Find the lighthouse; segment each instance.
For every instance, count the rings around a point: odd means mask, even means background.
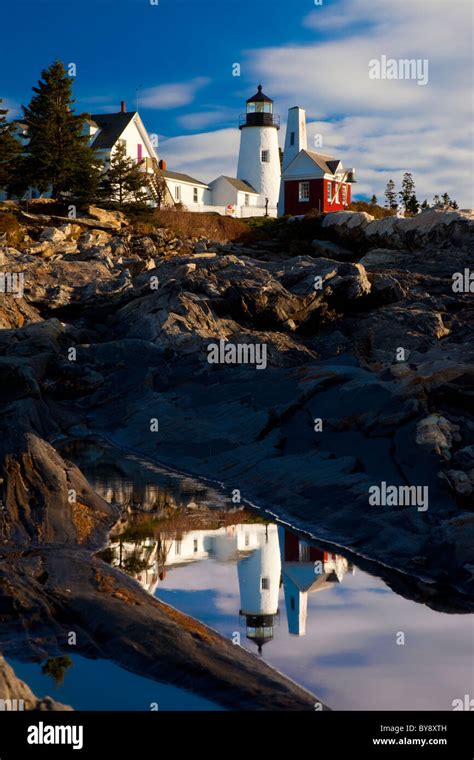
[[[273,113],[273,101],[262,92],[262,85],[258,85],[257,93],[248,99],[246,105],[246,113],[241,115],[239,127],[241,131],[241,136],[237,174],[237,178],[247,183],[259,194],[258,205],[267,208],[269,216],[276,216],[279,195],[281,176],[281,167],[278,142],[278,131],[280,127],[280,117]]]

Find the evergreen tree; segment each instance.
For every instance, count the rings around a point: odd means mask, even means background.
[[[416,199],[415,192],[415,183],[411,173],[405,172],[403,176],[402,183],[402,187],[399,196],[402,204],[406,213],[410,211],[409,206],[418,206]]]
[[[405,207],[406,211],[407,212],[414,215],[418,213],[420,206],[417,199],[415,194],[413,193],[409,198],[407,202]]]
[[[443,203],[439,196],[439,195],[436,194],[433,198],[433,204],[435,208],[441,208],[443,207]]]
[[[422,202],[421,207],[421,209],[424,210],[430,207],[426,199]]]
[[[15,173],[16,163],[20,153],[21,147],[20,142],[14,137],[12,125],[7,122],[6,117],[9,110],[0,108],[0,188],[5,188],[11,181]],[[0,106],[3,100],[0,99]]]
[[[449,194],[446,192],[441,196],[441,200],[440,203],[443,208],[452,209],[458,209],[459,207],[456,201],[455,200],[450,198]]]
[[[23,107],[24,119],[28,134],[28,143],[25,147],[22,162],[23,183],[25,187],[32,186],[43,192],[51,188],[52,197],[60,197],[66,195],[73,198],[78,196],[85,200],[98,181],[98,167],[94,152],[88,145],[89,137],[84,133],[85,116],[73,113],[72,80],[67,74],[63,62],[57,61],[43,71],[38,86],[33,88],[35,94],[28,107]]]
[[[390,179],[387,183],[384,195],[386,199],[385,206],[392,210],[396,210],[398,207],[397,198],[395,188],[395,183]]]
[[[377,198],[375,194],[373,194],[373,195],[370,202],[371,204],[376,205],[377,203]]]
[[[101,182],[101,195],[106,199],[116,204],[120,207],[125,203],[133,202],[138,203],[143,203],[149,195],[146,189],[147,180],[145,173],[141,171],[138,164],[126,155],[126,146],[120,142],[111,157],[110,165]]]

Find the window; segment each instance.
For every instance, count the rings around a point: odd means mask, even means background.
[[[249,546],[249,533],[245,533],[245,546]]]
[[[342,187],[342,201],[343,205],[347,205],[347,185],[344,184]]]
[[[295,609],[295,598],[292,596],[291,595],[290,602],[290,608],[293,612]]]
[[[181,544],[182,544],[181,540],[177,539],[175,543],[175,555],[177,556],[181,555]]]
[[[300,562],[308,562],[310,559],[310,549],[309,545],[304,542],[300,542],[299,547],[299,558]]]
[[[310,198],[310,184],[308,180],[303,182],[299,182],[298,195],[300,202],[308,202]]]
[[[270,159],[270,151],[268,150],[262,150],[261,155],[261,161],[264,163],[268,163]]]
[[[335,184],[335,195],[336,203],[340,204],[340,187],[336,182]]]
[[[199,540],[195,539],[193,541],[193,549],[194,553],[197,553],[198,551],[198,541]]]
[[[245,206],[249,206],[249,194],[245,194],[244,197],[244,202]]]
[[[290,145],[293,146],[294,146],[295,142],[295,132],[291,132],[290,137]]]
[[[261,582],[261,589],[264,590],[269,590],[270,586],[269,578],[265,577],[262,577]]]
[[[180,200],[181,202],[181,187],[177,185],[175,188],[175,200],[179,202]]]
[[[330,204],[332,200],[331,187],[331,182],[327,182],[327,200]]]
[[[194,203],[198,203],[198,188],[194,187],[193,190],[193,201]]]

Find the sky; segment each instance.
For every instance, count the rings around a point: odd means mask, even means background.
[[[386,183],[391,177],[399,189],[404,171],[413,172],[419,201],[447,191],[464,208],[473,206],[472,96],[473,90],[473,3],[469,0],[226,0],[56,0],[25,0],[5,5],[2,14],[12,32],[2,36],[2,63],[0,67],[0,94],[14,119],[21,115],[21,104],[27,104],[43,69],[56,59],[77,66],[74,87],[77,111],[92,113],[117,112],[125,99],[128,111],[138,109],[149,132],[159,136],[158,152],[172,171],[183,171],[207,182],[223,173],[235,177],[240,137],[237,119],[260,81],[282,120],[279,138],[283,147],[287,109],[297,104],[307,110],[309,148],[340,158],[346,168],[356,167],[358,183],[354,187],[355,198],[365,199],[375,193],[381,202]],[[427,83],[421,84],[415,79],[371,79],[369,62],[382,58],[427,60]],[[234,77],[237,63],[241,74]]]

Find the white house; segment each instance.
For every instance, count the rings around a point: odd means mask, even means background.
[[[164,177],[172,199],[175,204],[181,203],[190,211],[202,211],[212,204],[211,197],[211,192],[207,184],[184,173],[173,172],[168,170],[164,161],[161,161],[162,173]]]
[[[236,177],[221,175],[208,184],[187,174],[168,169],[165,160],[160,160],[155,149],[158,140],[147,132],[138,111],[126,112],[125,101],[121,102],[121,110],[115,113],[95,114],[86,119],[84,127],[90,145],[96,152],[106,171],[117,148],[124,145],[127,158],[137,162],[146,177],[150,206],[181,204],[186,210],[197,212],[211,211],[236,217],[263,216],[276,216],[280,187],[281,174],[280,153],[278,143],[279,117],[273,113],[273,101],[265,95],[260,84],[257,93],[247,100],[246,113],[241,116],[239,125],[241,136]],[[28,137],[25,125],[17,122],[17,137],[27,144]],[[32,188],[28,192],[29,197],[38,197],[39,193]],[[43,196],[47,197],[51,193],[44,192]]]
[[[243,180],[222,175],[208,184],[212,192],[212,205],[224,208],[227,215],[242,217],[257,215],[259,199],[259,194],[253,187]]]
[[[161,181],[162,171],[154,145],[154,141],[148,133],[138,112],[127,112],[125,102],[121,101],[121,109],[118,113],[102,114],[94,114],[86,122],[85,129],[90,138],[89,144],[96,152],[99,159],[103,161],[106,171],[113,155],[119,145],[125,147],[127,157],[137,162],[146,176],[150,199],[150,204],[154,205],[158,202],[172,204],[173,200],[169,192]]]

